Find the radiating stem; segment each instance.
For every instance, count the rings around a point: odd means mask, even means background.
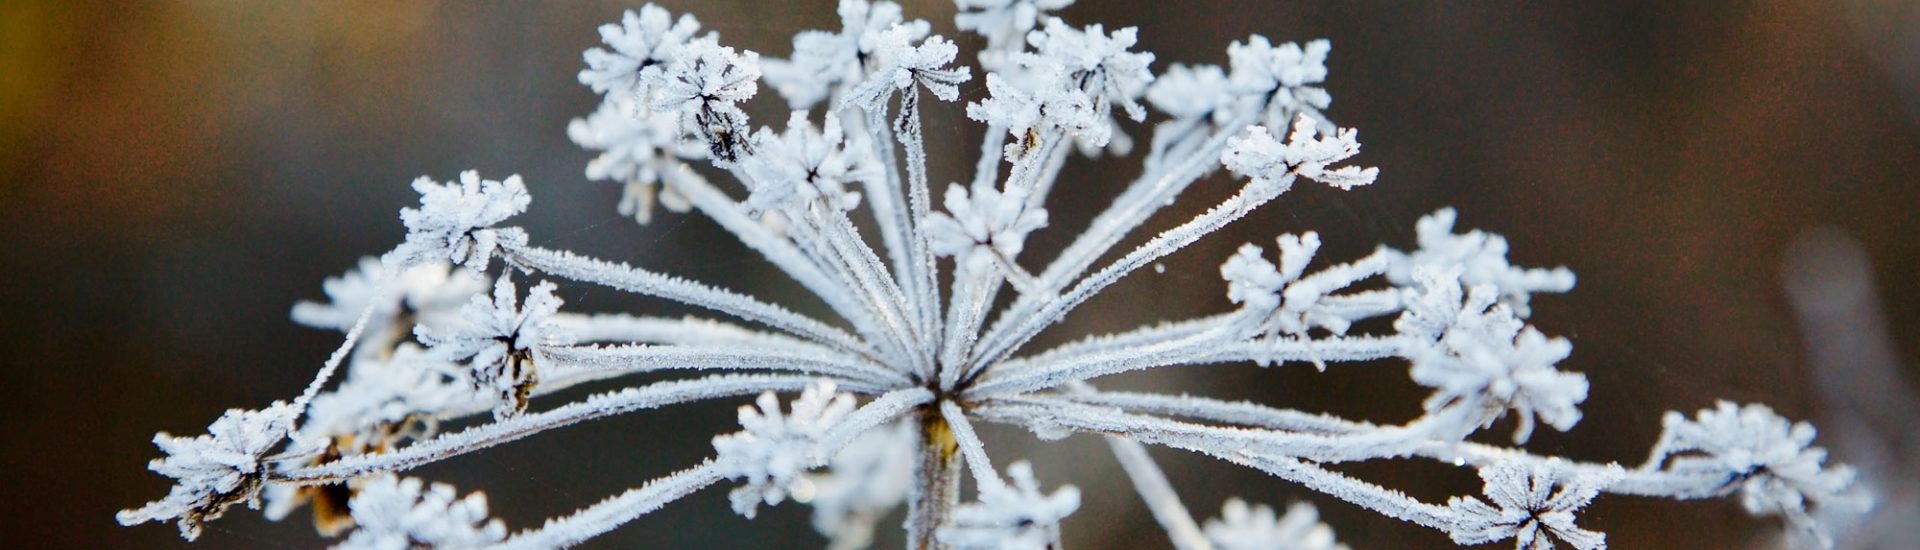
[[[918,451],[914,482],[917,486],[908,513],[907,526],[910,548],[925,549],[948,548],[936,540],[936,530],[945,523],[958,502],[960,461],[957,444],[951,429],[936,407],[925,407],[920,410],[919,427],[917,434]]]

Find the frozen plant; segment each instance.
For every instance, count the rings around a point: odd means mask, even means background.
[[[732,508],[744,516],[791,499],[815,505],[814,524],[841,549],[868,545],[878,519],[904,504],[907,541],[916,548],[1058,548],[1081,494],[1069,484],[1041,481],[1024,460],[998,470],[975,428],[981,422],[1025,427],[1044,440],[1089,433],[1103,438],[1177,548],[1334,548],[1337,537],[1306,504],[1285,513],[1231,499],[1219,520],[1196,521],[1145,447],[1159,445],[1248,467],[1367,510],[1441,531],[1463,544],[1510,542],[1521,548],[1604,547],[1603,522],[1578,522],[1580,510],[1603,493],[1679,499],[1735,496],[1754,515],[1775,515],[1824,543],[1822,518],[1858,503],[1849,468],[1828,464],[1810,426],[1790,423],[1762,405],[1722,404],[1691,417],[1672,412],[1647,464],[1632,468],[1535,454],[1521,447],[1539,425],[1566,432],[1579,422],[1589,380],[1559,367],[1572,345],[1530,324],[1530,298],[1573,288],[1571,272],[1510,265],[1504,239],[1485,232],[1454,233],[1455,212],[1444,209],[1417,222],[1418,246],[1339,262],[1317,260],[1323,237],[1310,231],[1240,248],[1218,268],[1235,309],[1034,351],[1030,342],[1104,289],[1312,181],[1345,191],[1374,184],[1378,170],[1348,163],[1361,150],[1356,131],[1330,123],[1326,40],[1277,44],[1257,34],[1228,48],[1229,66],[1178,65],[1157,79],[1134,30],[1074,25],[1047,14],[1067,0],[960,0],[957,26],[987,37],[976,69],[959,61],[959,47],[889,2],[841,1],[841,29],[801,33],[788,60],[727,47],[690,17],[649,5],[600,30],[606,49],[590,49],[579,81],[605,97],[601,108],[567,128],[577,143],[598,153],[586,176],[626,185],[618,210],[646,222],[656,202],[709,217],[821,300],[833,318],[806,315],[749,294],[542,246],[508,220],[529,208],[528,188],[517,176],[492,181],[469,171],[453,182],[415,181],[421,206],[400,211],[407,237],[392,251],[327,284],[328,303],[296,306],[296,321],[345,333],[344,341],[295,400],[224,414],[203,436],[155,438],[165,454],[151,469],[176,481],[167,497],[118,516],[122,523],[175,522],[188,540],[236,503],[265,504],[276,519],[309,502],[326,532],[347,532],[344,546],[564,547],[598,536],[696,491],[732,483]],[[738,431],[713,438],[714,458],[514,533],[487,517],[485,500],[395,474],[572,424],[699,400],[745,398]],[[1101,390],[1101,378],[1148,368],[1217,364],[1335,368],[1383,360],[1405,364],[1410,382],[1432,389],[1420,416],[1399,424],[1197,396]],[[1097,157],[1132,139],[1151,109],[1157,113],[1138,177],[1051,259],[1024,255],[1027,237],[1050,226],[1049,201],[1073,152]],[[922,93],[953,103],[970,81],[986,89],[965,111],[987,129],[972,176],[934,199],[921,118]],[[1334,465],[1374,461],[1429,461],[1478,471],[1485,493],[1429,503],[1336,470]],[[544,278],[605,287],[706,308],[731,320],[566,311]],[[1232,194],[1195,217],[1152,235],[1136,235],[1147,220],[1221,167],[1232,173]],[[754,128],[740,104],[757,96],[762,78],[795,110],[782,129]],[[619,383],[646,372],[659,379],[561,404],[547,396],[585,382]],[[1511,416],[1513,447],[1470,437]]]

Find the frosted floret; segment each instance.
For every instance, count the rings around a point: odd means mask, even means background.
[[[734,511],[748,518],[755,518],[759,504],[774,505],[784,501],[792,492],[807,470],[823,465],[828,460],[820,444],[828,431],[842,422],[856,406],[852,394],[836,393],[836,385],[831,382],[821,382],[809,386],[792,402],[790,414],[782,414],[778,397],[771,392],[762,393],[756,400],[757,406],[741,406],[738,419],[745,430],[715,437],[713,443],[717,453],[716,464],[724,477],[743,480],[746,484],[731,491],[729,497]]]
[[[1069,81],[1078,83],[1078,87],[1094,98],[1096,110],[1103,119],[1110,115],[1111,104],[1118,102],[1133,121],[1144,121],[1145,111],[1136,101],[1154,79],[1147,66],[1155,59],[1151,52],[1128,52],[1137,42],[1137,27],[1126,27],[1107,34],[1102,25],[1096,24],[1077,29],[1058,18],[1046,18],[1044,29],[1028,33],[1028,39],[1038,53],[1022,55],[1024,65],[1041,66],[1040,59],[1060,66],[1067,72]]]
[[[1563,266],[1550,269],[1530,269],[1511,265],[1508,260],[1508,243],[1504,237],[1478,230],[1457,234],[1453,233],[1457,214],[1452,208],[1444,208],[1419,219],[1415,225],[1419,248],[1411,252],[1402,252],[1383,248],[1391,258],[1387,279],[1398,286],[1413,283],[1412,272],[1420,266],[1458,266],[1461,270],[1460,279],[1468,285],[1490,285],[1498,289],[1501,302],[1514,310],[1520,318],[1530,316],[1529,300],[1533,293],[1562,293],[1571,290],[1575,283],[1575,275]]]
[[[1029,31],[1034,29],[1046,12],[1065,8],[1073,4],[1073,0],[955,0],[959,11],[954,18],[957,29],[972,31],[986,38],[988,50],[1017,51],[1024,45],[1024,40]],[[983,62],[989,57],[983,52]]]
[[[387,261],[403,265],[429,261],[448,260],[476,271],[485,271],[498,247],[525,245],[527,238],[525,232],[518,227],[498,228],[491,227],[525,211],[531,201],[526,188],[518,174],[500,181],[482,180],[476,171],[465,171],[460,176],[459,181],[440,184],[427,177],[416,178],[411,187],[421,195],[419,208],[403,208],[399,214],[408,231],[405,241],[388,256]]]
[[[1372,183],[1378,175],[1378,168],[1349,166],[1332,168],[1332,164],[1351,157],[1359,152],[1360,145],[1356,139],[1356,130],[1339,128],[1333,135],[1322,136],[1312,119],[1302,116],[1296,120],[1286,142],[1278,142],[1264,126],[1251,126],[1230,141],[1221,161],[1228,169],[1270,185],[1290,187],[1295,175],[1324,183],[1343,190]]]
[[[650,3],[643,6],[638,14],[630,10],[626,11],[619,25],[607,24],[598,28],[603,43],[612,49],[590,48],[583,54],[587,67],[578,74],[579,82],[602,94],[624,90],[631,92],[631,96],[623,99],[645,102],[651,99],[651,88],[662,72],[677,62],[683,50],[700,30],[700,25],[691,14],[683,14],[676,20],[664,9]]]
[[[445,261],[421,263],[407,268],[387,283],[387,290],[376,295],[376,286],[385,273],[385,268],[379,258],[362,257],[357,268],[323,281],[323,289],[329,300],[325,303],[304,301],[296,304],[290,313],[295,322],[311,327],[345,332],[351,328],[365,308],[374,308],[367,326],[371,332],[380,332],[397,320],[402,313],[409,312],[418,317],[433,317],[457,311],[469,296],[484,289],[483,279],[468,269],[454,269]]]
[[[1224,504],[1220,518],[1208,520],[1203,528],[1207,540],[1220,550],[1345,550],[1347,546],[1337,543],[1332,529],[1320,521],[1314,505],[1302,502],[1291,505],[1284,516],[1277,515],[1273,508],[1265,504],[1251,505],[1237,498],[1231,498]]]
[[[707,143],[709,156],[718,165],[729,166],[741,156],[751,152],[747,140],[750,134],[745,113],[737,105],[757,94],[760,72],[758,54],[749,50],[738,54],[733,48],[720,46],[712,36],[691,41],[674,64],[654,79],[656,91],[651,107],[656,111],[676,113],[683,129],[690,131]]]
[[[584,119],[574,119],[567,127],[568,136],[577,146],[601,153],[587,164],[585,174],[589,180],[614,182],[624,187],[616,210],[643,224],[651,221],[655,204],[660,204],[675,212],[686,212],[691,206],[671,185],[663,182],[663,174],[684,165],[680,161],[705,159],[706,152],[699,142],[689,141],[674,116],[653,114],[645,105],[629,102],[607,101]]]
[[[860,204],[861,194],[848,189],[854,184],[871,185],[881,174],[868,152],[867,142],[858,138],[847,140],[838,117],[830,113],[825,117],[824,130],[809,123],[806,111],[795,111],[789,118],[785,132],[777,135],[764,127],[754,135],[755,155],[744,166],[751,179],[751,193],[747,202],[748,209],[762,212],[819,201],[829,207],[843,211],[851,210]]]
[[[1262,125],[1279,126],[1301,116],[1310,117],[1322,132],[1333,132],[1334,126],[1321,112],[1331,104],[1331,95],[1323,88],[1313,85],[1324,82],[1328,73],[1325,62],[1331,47],[1329,40],[1321,39],[1308,42],[1304,47],[1295,43],[1285,43],[1275,47],[1265,36],[1252,35],[1245,44],[1235,42],[1229,46],[1230,82],[1237,94],[1266,98],[1266,111],[1261,114]]]
[[[901,6],[893,2],[869,2],[865,0],[841,0],[837,10],[842,26],[838,32],[811,30],[798,33],[793,40],[794,50],[790,59],[763,59],[766,82],[785,97],[794,110],[808,109],[865,77],[867,70],[862,61],[881,49],[883,33],[895,26],[904,27],[908,40],[918,40],[927,36],[929,25],[923,20],[903,21]]]
[[[1060,539],[1060,522],[1080,506],[1080,494],[1077,488],[1070,485],[1060,487],[1050,494],[1042,493],[1029,463],[1020,460],[1007,468],[1012,484],[985,484],[979,490],[979,501],[962,505],[954,510],[951,523],[938,529],[938,538],[942,542],[963,550],[971,549],[1038,550],[1058,547]]]
[[[1228,282],[1228,297],[1231,302],[1244,306],[1247,310],[1257,312],[1271,312],[1280,306],[1280,291],[1291,278],[1285,276],[1271,263],[1264,258],[1264,249],[1252,244],[1245,244],[1219,268],[1222,278]]]
[[[876,526],[886,514],[900,505],[909,493],[913,472],[915,440],[911,425],[896,422],[893,426],[871,430],[854,440],[833,457],[828,471],[807,477],[813,486],[813,527],[831,540],[830,548],[845,549],[870,547]]]
[[[957,184],[949,187],[944,198],[946,213],[932,213],[927,221],[932,250],[937,256],[952,256],[968,273],[982,273],[989,265],[1001,260],[1010,261],[1019,256],[1028,233],[1048,225],[1048,216],[1045,210],[1029,204],[1029,192],[1018,187],[1004,192],[994,188],[992,182],[973,185],[971,191]]]
[[[1865,509],[1867,500],[1851,490],[1857,473],[1845,465],[1824,466],[1828,451],[1811,445],[1817,430],[1806,422],[1790,422],[1762,404],[1741,405],[1719,400],[1714,408],[1699,411],[1693,420],[1675,411],[1663,417],[1666,433],[1650,465],[1666,464],[1666,469],[1674,473],[1725,476],[1727,480],[1721,494],[1737,493],[1742,507],[1753,516],[1775,515],[1783,517],[1789,525],[1810,535],[1822,547],[1832,546],[1831,534],[1809,511],[1810,505],[1840,509],[1839,517]]]
[[[1105,146],[1111,134],[1111,124],[1097,115],[1092,98],[1082,90],[1065,87],[1059,70],[1043,71],[1037,93],[1023,90],[997,73],[988,73],[986,81],[990,96],[982,101],[969,104],[967,110],[968,118],[1004,128],[1014,137],[1016,142],[1008,145],[1006,155],[1009,160],[1016,159],[1020,153],[1037,145],[1038,131],[1056,129],[1099,146]]]
[[[545,363],[545,350],[550,347],[572,343],[571,336],[557,329],[551,318],[563,303],[553,292],[556,288],[551,282],[543,282],[531,289],[523,307],[518,302],[516,289],[509,278],[503,277],[495,284],[492,300],[483,294],[475,295],[462,310],[462,322],[443,327],[417,326],[415,335],[442,360],[465,363],[476,389],[493,393],[495,418],[506,418],[524,411],[532,390],[539,382],[538,365]]]
[[[403,550],[411,548],[476,548],[504,541],[507,531],[500,519],[490,519],[485,494],[477,491],[458,499],[454,486],[437,483],[427,486],[418,478],[399,478],[392,474],[382,474],[363,483],[350,503],[351,513],[358,527],[335,549],[342,550]]]
[[[1586,399],[1589,384],[1583,374],[1559,371],[1554,365],[1571,354],[1571,344],[1564,339],[1548,337],[1514,317],[1510,309],[1496,302],[1494,289],[1487,286],[1474,287],[1463,296],[1456,271],[1419,270],[1415,275],[1420,288],[1404,290],[1407,310],[1394,324],[1408,340],[1406,354],[1413,365],[1411,372],[1414,381],[1437,390],[1423,405],[1432,413],[1456,407],[1464,415],[1458,435],[1490,424],[1511,409],[1519,414],[1514,442],[1526,442],[1534,426],[1534,417],[1562,432],[1572,428],[1582,417],[1577,405]]]
[[[1174,63],[1148,87],[1145,93],[1145,99],[1158,110],[1175,119],[1195,119],[1206,115],[1215,123],[1220,123],[1230,116],[1236,99],[1225,73],[1218,65],[1189,65]]]
[[[153,442],[168,456],[149,462],[149,470],[176,480],[167,497],[136,509],[123,510],[115,516],[121,525],[132,525],[145,522],[175,522],[186,541],[198,539],[204,522],[219,518],[234,504],[244,502],[251,508],[259,508],[258,497],[268,465],[264,463],[266,454],[285,441],[299,412],[292,404],[276,402],[262,410],[230,409],[210,425],[207,434],[188,437],[174,437],[163,432],[155,435]]]
[[[879,36],[879,43],[874,53],[879,67],[849,93],[845,104],[873,111],[883,108],[887,99],[895,92],[912,93],[911,87],[917,82],[942,101],[956,101],[959,96],[958,85],[972,79],[965,67],[949,67],[959,51],[954,43],[940,36],[930,36],[917,46],[910,43],[916,31],[911,27],[897,25]]]
[[[437,412],[468,403],[474,395],[471,385],[450,375],[449,365],[423,348],[408,342],[396,347],[385,361],[359,360],[354,363],[348,377],[337,390],[316,396],[309,407],[309,421],[302,426],[301,433],[316,435],[354,434],[375,426],[389,426],[406,421],[417,414]]]
[[[1602,549],[1606,547],[1604,534],[1575,526],[1575,513],[1592,501],[1600,491],[1621,478],[1624,473],[1618,466],[1574,472],[1555,459],[1541,463],[1527,464],[1503,462],[1479,469],[1486,500],[1456,496],[1447,503],[1455,524],[1449,529],[1452,541],[1464,545],[1478,545],[1512,539],[1519,550],[1551,550],[1556,540],[1579,550]]]

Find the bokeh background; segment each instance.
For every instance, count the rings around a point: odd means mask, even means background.
[[[598,101],[573,79],[595,29],[635,2],[0,2],[0,380],[2,523],[9,547],[179,547],[171,526],[117,527],[111,513],[161,496],[167,482],[145,470],[152,432],[198,433],[224,409],[295,396],[338,337],[287,322],[294,300],[320,298],[319,281],[399,242],[396,210],[416,200],[405,183],[423,174],[446,180],[471,167],[491,177],[522,173],[537,199],[522,221],[539,243],[637,263],[783,299],[793,288],[704,219],[668,215],[643,228],[613,212],[618,189],[581,176],[589,155],[567,142],[563,127]],[[1332,39],[1332,119],[1361,130],[1364,163],[1382,168],[1379,184],[1345,193],[1306,185],[1228,230],[1115,287],[1044,338],[1048,342],[1227,308],[1215,267],[1236,245],[1309,229],[1322,232],[1330,258],[1354,258],[1380,243],[1410,246],[1414,219],[1445,204],[1460,208],[1463,225],[1506,233],[1521,265],[1569,265],[1581,278],[1573,294],[1536,300],[1535,324],[1576,344],[1567,366],[1593,381],[1584,421],[1570,433],[1537,433],[1531,448],[1593,460],[1641,461],[1665,410],[1696,411],[1718,398],[1766,402],[1794,419],[1823,415],[1801,333],[1780,281],[1790,244],[1816,226],[1861,244],[1883,309],[1894,370],[1912,383],[1920,333],[1920,6],[1899,1],[1407,5],[1399,2],[1127,1],[1088,2],[1063,12],[1071,22],[1137,26],[1158,72],[1174,61],[1224,63],[1226,43],[1257,32],[1279,40]],[[737,402],[675,408],[567,430],[422,470],[429,477],[487,491],[511,527],[525,526],[699,460]],[[1120,378],[1110,383],[1245,398],[1390,421],[1415,416],[1422,391],[1396,369],[1219,366]],[[997,462],[1033,457],[1046,483],[1077,483],[1089,504],[1070,522],[1069,542],[1080,547],[1154,547],[1165,544],[1096,439],[1037,445],[1021,430],[990,431]],[[1446,539],[1215,461],[1156,451],[1197,516],[1214,515],[1229,494],[1274,504],[1312,500],[1354,548],[1447,547]],[[599,547],[815,548],[805,509],[787,504],[750,523],[727,512],[722,490],[710,490],[613,533]],[[1746,547],[1778,527],[1747,518],[1729,501],[1679,503],[1613,497],[1582,517],[1619,547]],[[730,44],[784,57],[793,31],[837,26],[830,0],[665,2],[674,12],[691,11]],[[1053,207],[1055,228],[1029,247],[1034,258],[1049,254],[1137,169],[1137,162],[1072,162]],[[240,511],[212,525],[199,548],[323,547],[308,525]],[[1477,489],[1471,472],[1391,463],[1342,469],[1431,500]],[[974,151],[980,131],[950,107],[927,119],[938,151]],[[563,298],[586,309],[660,308],[592,287],[566,286]],[[1220,178],[1153,222],[1167,228],[1227,192]],[[903,3],[952,37],[952,4],[929,0]],[[954,179],[972,159],[937,154],[935,177]],[[762,98],[755,120],[780,121],[781,101]]]

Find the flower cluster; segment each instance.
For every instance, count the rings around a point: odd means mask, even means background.
[[[324,284],[328,302],[296,305],[295,321],[346,335],[300,397],[259,410],[231,410],[200,436],[155,438],[165,455],[150,468],[175,482],[166,498],[120,514],[121,523],[175,522],[189,540],[234,504],[266,502],[272,519],[309,504],[323,532],[355,548],[443,546],[565,547],[596,537],[700,490],[733,482],[732,509],[746,517],[789,500],[814,506],[813,525],[839,549],[867,546],[882,517],[905,505],[908,544],[918,548],[1059,548],[1081,495],[1071,484],[1045,492],[1025,460],[998,471],[976,423],[1025,427],[1044,440],[1083,434],[1101,437],[1176,548],[1338,548],[1334,532],[1304,503],[1280,513],[1235,499],[1203,526],[1188,510],[1146,446],[1160,446],[1257,470],[1347,504],[1443,532],[1464,545],[1510,540],[1520,548],[1603,547],[1605,536],[1575,516],[1602,493],[1690,500],[1734,495],[1754,515],[1776,515],[1830,543],[1819,518],[1858,505],[1851,469],[1827,463],[1810,426],[1790,423],[1763,406],[1724,404],[1690,418],[1672,412],[1648,462],[1636,469],[1544,455],[1522,448],[1537,424],[1568,432],[1580,422],[1590,380],[1565,366],[1573,345],[1533,324],[1532,297],[1572,290],[1571,271],[1514,266],[1500,235],[1456,230],[1452,209],[1419,220],[1412,250],[1385,247],[1342,264],[1320,258],[1321,233],[1280,235],[1276,255],[1244,244],[1217,268],[1234,309],[1038,349],[1034,338],[1113,285],[1286,196],[1303,177],[1345,193],[1376,183],[1379,170],[1351,163],[1361,150],[1356,132],[1329,120],[1328,42],[1277,43],[1256,34],[1227,47],[1228,67],[1175,64],[1157,76],[1135,29],[1072,24],[1048,14],[1071,0],[957,0],[956,27],[985,37],[971,65],[960,46],[888,1],[840,0],[838,29],[800,33],[786,59],[726,46],[693,19],[649,4],[600,29],[603,46],[586,51],[579,81],[602,98],[598,109],[568,126],[568,136],[594,154],[585,177],[623,185],[614,209],[645,224],[658,206],[710,219],[819,300],[802,309],[636,266],[542,247],[509,221],[531,205],[521,178],[415,181],[421,205],[400,210],[407,235],[394,250]],[[714,457],[516,533],[490,519],[483,497],[393,474],[583,422],[702,400],[745,399],[738,431],[713,438]],[[1229,364],[1330,369],[1384,361],[1405,365],[1406,383],[1431,389],[1419,416],[1399,424],[1200,396],[1101,389],[1107,377],[1147,369]],[[1049,197],[1087,194],[1061,172],[1069,156],[1126,152],[1141,131],[1150,132],[1138,174],[1052,256],[1037,259],[1025,244],[1050,225]],[[955,178],[935,205],[921,94],[956,103],[985,127],[971,177]],[[1478,471],[1485,494],[1430,503],[1362,479],[1340,464],[1424,460]],[[596,286],[706,309],[722,319],[563,311],[558,283]],[[1172,227],[1148,231],[1148,221],[1217,173],[1227,196]],[[755,126],[744,107],[765,80],[794,110],[781,128]],[[1511,418],[1515,446],[1490,445],[1475,435]],[[568,403],[553,394],[590,381],[612,388]],[[960,87],[981,70],[985,95]],[[543,279],[523,293],[515,277]]]

